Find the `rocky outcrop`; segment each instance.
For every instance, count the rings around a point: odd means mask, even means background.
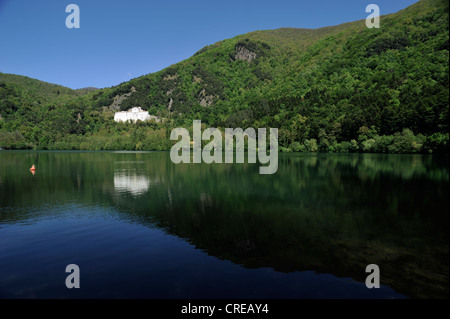
[[[120,106],[123,101],[129,97],[132,93],[136,92],[136,90],[134,86],[132,86],[130,92],[122,95],[116,95],[113,100],[113,103],[107,107],[104,107],[104,111],[110,109],[108,110],[114,111],[118,111],[120,110]]]
[[[213,104],[214,100],[214,96],[210,95],[207,94],[205,89],[204,89],[199,92],[198,97],[199,104],[202,106],[207,107]]]
[[[200,83],[204,80],[202,78],[195,75],[193,75],[193,82],[191,83]]]
[[[178,74],[176,73],[171,75],[169,74],[167,75],[162,79],[166,81],[172,80],[174,80],[178,79]]]
[[[243,60],[249,62],[249,63],[256,58],[257,58],[257,54],[249,49],[242,45],[236,45],[236,49],[235,47],[236,52],[235,56],[235,60]]]

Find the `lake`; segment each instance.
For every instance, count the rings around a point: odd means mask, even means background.
[[[259,164],[172,164],[168,152],[60,152],[0,151],[0,298],[340,298],[449,298],[449,158],[425,155],[346,154],[280,154],[278,171],[272,175],[259,175]],[[68,289],[65,284],[68,264],[77,264],[80,270],[80,289]],[[380,270],[380,288],[367,289],[365,282],[368,264],[377,264]],[[28,169],[35,164],[35,175]]]

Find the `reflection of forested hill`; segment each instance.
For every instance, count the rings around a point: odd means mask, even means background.
[[[427,156],[345,155],[324,155],[280,156],[278,174],[267,176],[258,175],[258,165],[173,165],[167,153],[4,153],[0,167],[1,224],[13,219],[45,218],[30,211],[31,207],[50,205],[61,207],[73,203],[90,206],[102,205],[116,208],[118,216],[124,220],[163,228],[170,233],[187,240],[209,254],[250,268],[269,267],[285,272],[309,270],[365,280],[365,266],[374,262],[382,268],[382,283],[391,286],[398,291],[411,297],[448,297],[448,197],[448,161]],[[37,173],[33,177],[28,170],[31,163],[37,164]]]

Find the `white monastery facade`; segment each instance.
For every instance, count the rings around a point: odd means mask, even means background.
[[[119,122],[126,122],[130,121],[134,123],[138,121],[148,121],[152,119],[154,119],[157,123],[161,120],[156,116],[149,115],[148,111],[144,111],[139,107],[134,107],[127,111],[116,112],[114,117],[114,121]]]

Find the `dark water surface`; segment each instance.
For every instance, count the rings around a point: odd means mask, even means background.
[[[449,159],[423,155],[321,154],[280,155],[278,172],[273,175],[259,175],[259,164],[172,164],[167,152],[123,153],[119,152],[10,152],[0,151],[0,298],[406,298],[448,298],[449,258]],[[367,289],[365,283],[367,264],[378,264],[381,272],[381,289]],[[67,264],[78,264],[81,276],[79,289],[66,289]],[[35,176],[29,170],[32,164],[36,165]]]

